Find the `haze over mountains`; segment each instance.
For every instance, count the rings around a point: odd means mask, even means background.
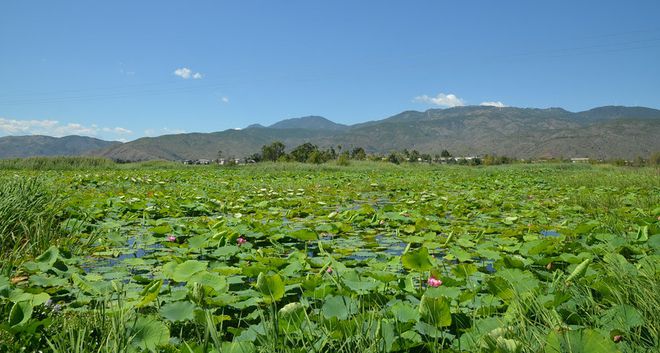
[[[445,149],[456,155],[475,155],[494,154],[522,158],[559,157],[622,158],[631,159],[638,156],[648,157],[652,152],[660,151],[660,110],[641,107],[606,106],[575,113],[559,108],[548,109],[476,106],[465,106],[445,109],[430,109],[424,112],[408,111],[380,120],[351,125],[338,124],[319,116],[313,116],[283,120],[268,127],[255,124],[244,129],[207,133],[189,133],[141,138],[127,143],[111,142],[73,136],[42,142],[43,136],[13,136],[0,138],[0,158],[21,157],[36,155],[71,155],[88,154],[126,161],[134,161],[158,159],[178,160],[206,158],[216,159],[220,150],[225,157],[243,157],[259,151],[263,145],[278,140],[283,142],[289,149],[306,142],[311,142],[322,148],[340,145],[344,148],[362,147],[369,153],[388,153],[406,148],[433,154]],[[75,139],[89,139],[72,145]]]

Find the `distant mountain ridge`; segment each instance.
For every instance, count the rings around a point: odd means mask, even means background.
[[[39,135],[33,135],[29,136],[10,136],[0,137],[0,159],[29,157],[34,156],[73,156],[86,154],[96,150],[116,145],[122,143],[114,141],[107,141],[90,137],[73,135],[62,137],[54,137]]]
[[[224,156],[243,157],[259,151],[262,145],[280,140],[290,149],[305,142],[311,142],[323,148],[340,145],[346,148],[361,147],[372,153],[386,153],[406,148],[428,153],[439,153],[443,148],[460,155],[498,154],[521,158],[554,157],[629,158],[648,155],[660,149],[660,110],[640,107],[607,106],[575,113],[559,108],[531,108],[466,106],[444,109],[430,109],[426,111],[406,111],[387,118],[348,126],[334,123],[322,117],[308,117],[284,120],[267,127],[254,125],[240,131],[230,130],[206,134],[184,134],[148,139],[141,139],[100,151],[102,155],[110,158],[128,160],[161,158],[174,159],[215,158],[220,150]]]
[[[341,131],[349,127],[346,125],[335,123],[323,117],[317,116],[306,116],[308,117],[294,118],[283,120],[269,126],[269,128],[276,129],[295,129],[316,130],[320,130]]]
[[[369,153],[387,153],[404,149],[415,149],[423,153],[438,153],[445,148],[456,155],[475,155],[494,154],[522,158],[557,157],[622,158],[630,159],[640,156],[645,157],[660,149],[660,110],[642,107],[605,106],[575,113],[559,108],[533,108],[466,106],[444,109],[431,109],[424,111],[406,111],[384,119],[351,125],[338,124],[320,116],[312,116],[282,120],[267,127],[255,123],[243,129],[234,129],[210,133],[191,133],[141,138],[124,144],[116,143],[97,150],[89,149],[88,154],[126,161],[161,159],[178,160],[207,158],[216,159],[219,151],[226,157],[243,157],[260,151],[261,146],[277,140],[283,142],[289,150],[307,141],[324,148],[340,145],[345,148],[362,147]]]

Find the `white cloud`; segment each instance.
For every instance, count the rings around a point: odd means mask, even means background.
[[[221,96],[221,101],[225,103],[229,103],[229,98],[225,96],[223,96],[222,98]]]
[[[51,129],[59,124],[59,121],[49,120],[19,120],[0,118],[0,133],[7,134],[30,134],[34,131],[41,131]]]
[[[177,134],[186,133],[186,131],[182,129],[172,129],[165,127],[164,128],[156,129],[148,129],[144,131],[144,135],[149,137],[153,137],[162,135],[173,134]]]
[[[109,132],[121,135],[127,134],[131,134],[134,133],[130,130],[125,128],[120,127],[110,128],[105,127],[107,128],[103,128],[102,131],[107,132]]]
[[[413,101],[423,103],[429,104],[446,107],[452,107],[461,106],[465,105],[464,100],[460,98],[453,94],[449,94],[439,93],[436,97],[432,97],[425,95],[415,97]]]
[[[204,76],[201,73],[197,72],[193,73],[189,68],[185,67],[181,68],[179,68],[174,71],[173,74],[180,77],[184,79],[191,79],[189,78],[196,79],[200,79]]]
[[[489,106],[502,108],[507,106],[503,103],[499,101],[487,101],[479,104],[481,106]]]
[[[125,135],[132,134],[132,131],[121,127],[110,128],[104,127],[99,127],[94,124],[87,126],[77,123],[61,123],[56,120],[23,120],[0,118],[0,135],[45,135],[57,137],[72,135],[97,136],[101,133],[108,133],[112,135]]]
[[[175,70],[174,73],[174,75],[178,76],[184,79],[189,79],[191,75],[192,71],[190,69],[183,67],[185,68],[180,68]]]

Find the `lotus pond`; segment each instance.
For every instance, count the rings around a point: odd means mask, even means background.
[[[5,261],[0,276],[0,351],[53,352],[588,352],[658,352],[660,329],[660,176],[656,170],[587,166],[542,165],[474,168],[363,163],[346,167],[315,167],[292,164],[273,164],[237,168],[193,167],[169,170],[86,170],[58,172],[0,171],[1,182],[35,178],[48,187],[57,203],[56,215],[59,237],[35,255]]]

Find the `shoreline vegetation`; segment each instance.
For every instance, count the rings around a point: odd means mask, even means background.
[[[423,154],[415,150],[394,151],[387,154],[367,154],[363,148],[359,147],[341,152],[341,146],[333,147],[323,150],[310,143],[299,145],[286,154],[284,143],[277,141],[262,147],[261,152],[238,160],[234,157],[222,158],[222,151],[218,151],[218,158],[211,160],[206,159],[174,161],[170,160],[128,161],[115,161],[104,157],[86,156],[61,156],[0,159],[0,170],[64,170],[89,169],[172,169],[179,168],[183,164],[188,166],[201,165],[232,167],[237,165],[267,163],[309,164],[347,166],[355,162],[359,163],[364,161],[411,165],[422,164],[439,165],[485,166],[519,164],[583,164],[640,167],[653,166],[660,169],[660,151],[652,153],[648,158],[638,157],[632,160],[619,159],[597,160],[586,158],[554,158],[520,159],[504,156],[491,155],[464,157],[455,157],[445,150],[438,154]]]
[[[348,163],[262,162],[238,167],[186,165],[161,161],[121,164],[95,157],[58,157],[0,161],[0,351],[15,352],[410,352],[651,352],[660,346],[660,176],[657,168],[575,163],[547,163],[467,166],[348,159]]]

